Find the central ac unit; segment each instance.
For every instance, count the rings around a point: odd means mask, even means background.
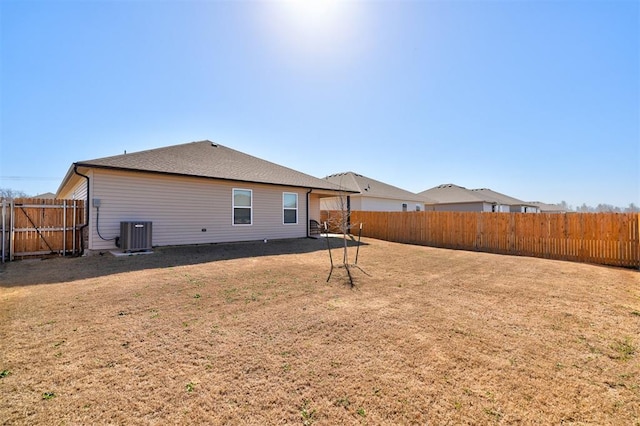
[[[152,250],[152,222],[139,222],[120,222],[120,246],[124,252]]]

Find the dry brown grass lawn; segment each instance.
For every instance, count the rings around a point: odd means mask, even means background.
[[[358,261],[367,275],[355,269],[357,285],[352,291],[345,283],[342,268],[326,283],[329,264],[323,240],[300,240],[159,249],[151,255],[116,258],[109,255],[80,258],[14,262],[0,270],[0,372],[0,420],[7,424],[407,424],[640,424],[640,274],[636,271],[572,263],[412,246],[366,239]]]

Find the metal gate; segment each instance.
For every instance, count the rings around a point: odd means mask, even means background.
[[[52,255],[77,255],[81,253],[82,230],[84,223],[84,200],[71,200],[22,198],[11,200],[2,200],[2,262],[28,257],[40,257]]]

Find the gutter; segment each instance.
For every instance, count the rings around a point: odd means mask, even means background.
[[[85,214],[86,218],[85,220],[85,224],[81,226],[79,230],[81,235],[80,245],[81,247],[81,251],[80,255],[84,255],[84,243],[83,230],[89,226],[90,210],[90,178],[86,175],[82,174],[77,170],[78,164],[74,162],[74,168],[73,170],[75,174],[82,177],[86,179],[87,187],[87,191],[86,196],[87,198],[85,206]]]
[[[310,227],[309,208],[309,202],[310,198],[309,196],[313,189],[309,188],[308,192],[306,194],[306,226],[307,238],[311,237],[310,236]]]

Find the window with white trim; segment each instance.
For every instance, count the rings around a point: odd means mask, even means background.
[[[283,224],[298,224],[298,193],[283,192]]]
[[[252,225],[252,190],[248,189],[233,189],[233,225]]]
[[[405,212],[407,211],[408,207],[407,203],[402,203],[402,211]]]

